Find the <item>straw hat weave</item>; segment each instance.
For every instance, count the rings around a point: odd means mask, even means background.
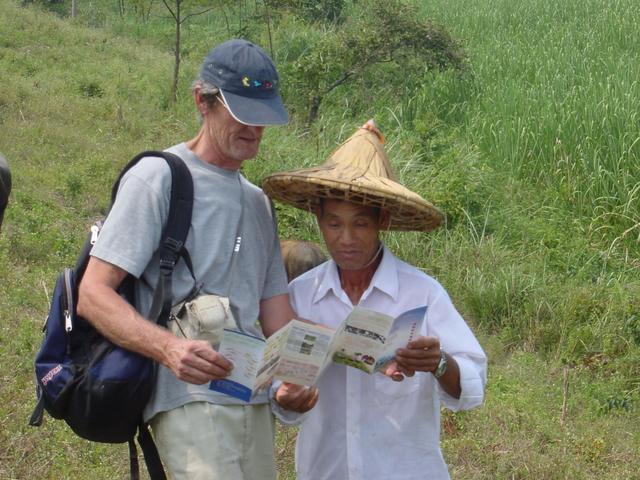
[[[420,196],[398,183],[383,146],[384,138],[371,119],[334,151],[327,161],[321,166],[275,173],[265,177],[262,187],[266,194],[275,199],[313,213],[321,198],[341,200],[382,209],[390,214],[391,220],[389,229],[399,231],[430,231],[441,225],[443,216],[439,210]]]

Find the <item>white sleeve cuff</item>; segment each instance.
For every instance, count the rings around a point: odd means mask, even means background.
[[[280,423],[285,426],[295,426],[301,424],[307,413],[300,413],[285,409],[276,402],[275,398],[275,394],[282,382],[276,380],[271,385],[269,389],[269,399],[272,412]]]
[[[484,392],[486,381],[486,358],[473,360],[465,356],[454,355],[453,357],[458,365],[460,373],[461,394],[459,400],[449,395],[437,384],[440,400],[445,407],[455,412],[475,408],[482,404],[484,397]]]

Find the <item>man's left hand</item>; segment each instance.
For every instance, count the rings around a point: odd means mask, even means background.
[[[275,394],[275,400],[282,408],[300,413],[303,413],[311,409],[317,403],[318,395],[318,389],[315,387],[309,387],[283,382],[279,387]]]
[[[423,372],[434,372],[439,364],[441,352],[439,340],[437,337],[429,337],[421,336],[412,341],[407,344],[406,348],[398,349],[396,353],[396,360],[399,366],[410,372],[422,371]]]

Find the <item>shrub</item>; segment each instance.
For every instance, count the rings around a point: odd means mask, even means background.
[[[373,0],[365,0],[352,3],[347,20],[340,24],[327,24],[324,28],[324,35],[314,38],[305,51],[294,61],[289,70],[287,82],[306,104],[307,112],[306,124],[308,128],[316,119],[322,102],[333,90],[354,79],[368,75],[375,76],[371,68],[376,64],[391,63],[396,70],[408,75],[432,69],[459,68],[463,65],[464,55],[459,45],[443,28],[421,18],[413,7],[399,0],[380,2]]]

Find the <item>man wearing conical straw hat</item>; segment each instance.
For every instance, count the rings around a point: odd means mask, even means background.
[[[381,374],[371,374],[335,363],[331,364],[318,381],[319,402],[302,420],[296,447],[296,467],[298,480],[448,479],[449,475],[439,446],[440,404],[454,411],[473,408],[482,404],[486,379],[486,356],[470,329],[453,305],[446,291],[436,280],[394,256],[380,241],[379,232],[385,229],[431,231],[441,224],[442,214],[432,205],[397,182],[384,149],[382,136],[371,120],[339,147],[322,166],[272,174],[264,180],[263,189],[272,198],[315,213],[326,246],[332,258],[294,280],[290,285],[292,307],[301,317],[335,328],[358,306],[395,317],[410,310],[427,307],[420,330],[406,346],[396,351],[395,361]]]

